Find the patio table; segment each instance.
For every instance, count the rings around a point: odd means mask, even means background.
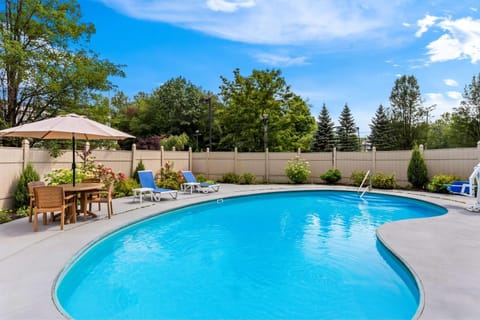
[[[93,217],[98,217],[93,212],[87,211],[87,197],[89,192],[101,190],[105,187],[103,183],[80,183],[75,185],[69,184],[62,184],[58,186],[63,187],[65,194],[78,193],[80,194],[80,213],[84,213],[83,214],[85,222],[87,218],[87,214]]]

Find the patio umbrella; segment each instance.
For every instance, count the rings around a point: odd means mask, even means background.
[[[88,119],[87,117],[75,114],[67,114],[30,123],[11,128],[0,130],[0,136],[7,137],[27,137],[43,139],[72,139],[73,153],[73,160],[72,164],[73,176],[73,185],[75,185],[75,170],[76,166],[75,159],[75,139],[88,140],[122,140],[128,138],[135,138],[135,137],[92,120]]]

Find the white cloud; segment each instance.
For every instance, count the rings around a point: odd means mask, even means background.
[[[456,87],[458,86],[458,82],[456,80],[452,79],[444,79],[444,82],[447,86]]]
[[[249,43],[276,44],[296,44],[309,42],[316,43],[329,40],[360,38],[371,39],[399,25],[404,17],[398,17],[398,11],[410,2],[406,0],[398,0],[392,3],[381,0],[364,0],[360,1],[342,0],[307,0],[285,1],[257,0],[184,0],[180,1],[162,0],[100,0],[106,5],[123,14],[139,19],[149,20],[170,23],[175,25],[231,40]]]
[[[443,114],[447,112],[452,113],[454,108],[458,107],[462,98],[460,93],[451,91],[445,94],[441,93],[429,93],[425,94],[425,101],[423,105],[426,107],[436,105],[431,113],[432,115],[431,121],[439,118]]]
[[[427,14],[424,18],[417,21],[417,25],[419,26],[419,30],[415,33],[416,37],[420,37],[423,33],[427,32],[430,27],[432,27],[439,18],[434,16],[431,16]]]
[[[453,20],[448,17],[446,18],[439,18],[435,20],[435,26],[443,31],[443,34],[437,39],[431,42],[427,45],[428,53],[431,62],[441,62],[453,60],[469,59],[473,63],[480,61],[480,20],[474,20],[470,17]],[[417,32],[417,36],[422,34],[432,27],[432,24],[427,28],[422,28]],[[419,20],[419,26],[423,20],[432,21],[427,14],[425,19]],[[428,25],[426,21],[423,26]]]
[[[250,8],[255,6],[255,1],[252,0],[248,1],[236,1],[214,0],[208,0],[207,3],[207,7],[214,11],[230,12],[234,12],[241,8]]]
[[[266,53],[261,53],[263,54],[258,54],[256,55],[256,59],[260,62],[265,64],[277,67],[293,66],[298,65],[303,65],[307,64],[307,58],[303,56],[299,57],[292,57],[281,55],[272,54]]]

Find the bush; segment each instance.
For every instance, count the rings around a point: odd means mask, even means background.
[[[428,174],[426,165],[422,156],[419,150],[418,146],[415,146],[412,152],[412,155],[409,164],[407,174],[408,180],[414,188],[424,189],[428,181]]]
[[[207,181],[207,180],[206,176],[202,174],[198,174],[197,176],[196,174],[196,180],[201,183],[203,183]]]
[[[335,169],[331,169],[324,173],[325,174],[320,175],[320,178],[323,180],[328,184],[334,184],[336,183],[342,178],[341,173],[336,167]]]
[[[381,172],[379,172],[372,176],[372,185],[374,188],[387,189],[394,189],[396,186],[396,179],[394,174],[390,175],[387,175]]]
[[[139,183],[138,172],[138,171],[142,171],[145,170],[145,167],[142,161],[143,160],[140,160],[136,167],[132,176],[133,179]]]
[[[255,184],[256,180],[256,176],[254,174],[246,172],[247,173],[244,173],[240,176],[239,183],[243,185],[250,185]]]
[[[71,184],[73,180],[73,174],[72,169],[61,168],[55,169],[51,172],[45,175],[44,177],[48,185]],[[84,178],[91,178],[95,176],[92,174],[87,175],[84,171],[76,170],[75,181],[76,184],[80,183]]]
[[[361,184],[366,174],[366,171],[353,171],[351,174],[350,179],[355,186],[359,187]]]
[[[434,176],[431,181],[427,186],[427,190],[431,192],[440,193],[448,193],[447,187],[446,184],[449,184],[456,180],[460,180],[460,177],[453,175],[446,175],[440,174]]]
[[[164,188],[176,190],[180,190],[180,186],[184,181],[183,175],[179,172],[173,171],[174,163],[167,161],[156,176],[157,181],[157,185],[162,188]]]
[[[235,184],[239,183],[240,179],[240,176],[232,172],[230,172],[225,174],[224,174],[221,179],[222,182],[225,183],[231,183]]]
[[[306,183],[310,176],[311,172],[309,164],[306,160],[300,158],[300,157],[296,156],[296,157],[288,162],[286,167],[285,172],[291,183],[298,184]]]
[[[12,220],[10,210],[0,209],[0,224],[8,222]]]
[[[28,183],[34,181],[39,181],[40,177],[37,171],[36,172],[31,163],[28,163],[25,169],[20,176],[19,180],[17,184],[14,192],[14,196],[15,208],[19,208],[23,206],[29,206],[29,196]]]
[[[114,192],[116,197],[121,197],[133,195],[133,189],[138,188],[139,184],[135,179],[131,178],[127,178],[127,179],[120,180],[116,182],[114,188]]]

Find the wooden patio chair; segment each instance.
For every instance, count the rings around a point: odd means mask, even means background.
[[[101,179],[99,178],[84,178],[83,180],[82,178],[82,183],[101,183]],[[99,197],[99,193],[95,191],[93,192],[89,192],[87,195],[87,201],[90,199],[94,200],[98,200],[99,199],[94,199],[94,197]],[[101,208],[101,202],[97,201],[93,201],[96,202],[98,202],[98,209],[100,212]],[[91,209],[90,210],[91,212]]]
[[[99,211],[100,209],[100,204],[102,203],[106,203],[107,205],[107,215],[109,219],[110,219],[113,214],[113,183],[110,183],[106,188],[105,190],[94,191],[90,193],[91,197],[87,197],[87,202],[89,205],[89,211],[93,210],[92,209],[92,203],[98,203],[99,205]]]
[[[29,193],[29,222],[31,223],[32,221],[33,209],[35,205],[35,199],[34,188],[40,186],[45,186],[45,182],[41,181],[31,181],[33,182],[28,182],[27,185]]]
[[[38,231],[38,214],[43,213],[43,224],[47,225],[46,215],[49,211],[53,214],[56,212],[60,212],[60,229],[64,231],[64,225],[67,209],[71,209],[70,213],[73,218],[74,222],[76,222],[75,206],[74,195],[66,197],[63,188],[59,186],[39,186],[34,188],[35,204],[33,209],[34,221],[34,231]]]

